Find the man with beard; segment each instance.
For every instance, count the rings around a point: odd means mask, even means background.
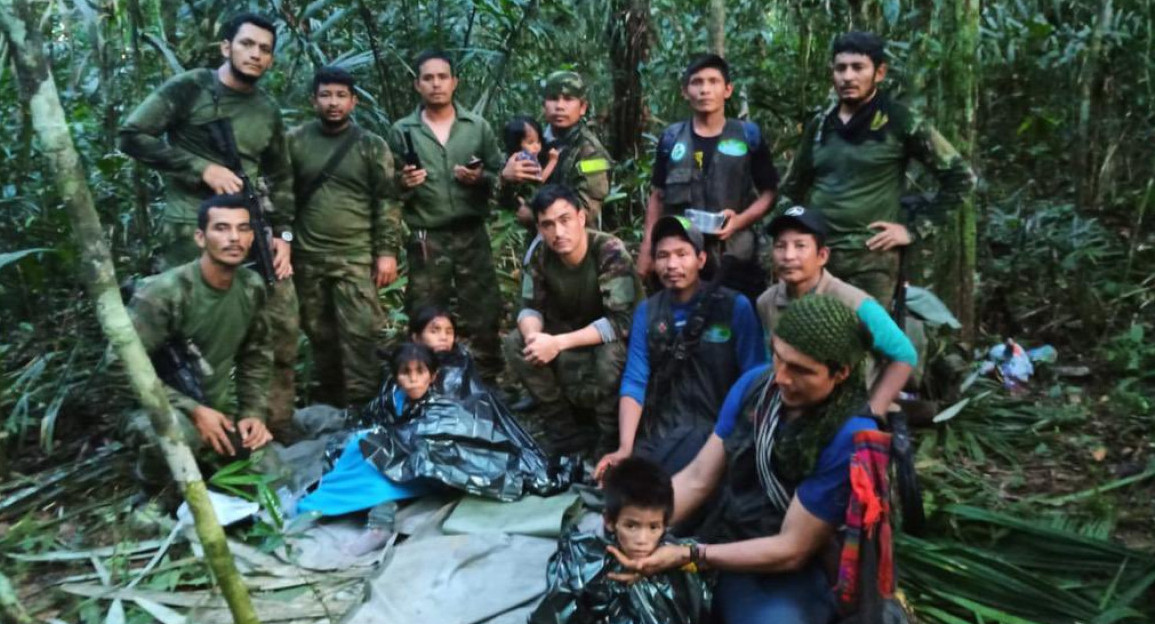
[[[257,450],[273,439],[265,424],[267,409],[267,393],[272,361],[266,314],[267,293],[258,274],[241,268],[255,237],[243,196],[218,194],[200,203],[192,241],[202,251],[198,258],[152,277],[136,292],[129,306],[130,317],[146,351],[152,354],[167,343],[192,344],[188,353],[198,361],[183,363],[198,372],[199,399],[173,386],[165,385],[169,400],[180,416],[176,432],[199,459],[214,463],[225,463],[248,451]],[[137,474],[148,488],[158,489],[165,484],[168,473],[159,441],[145,411],[135,411],[121,424],[124,436],[130,446],[138,449]]]
[[[381,366],[376,356],[376,342],[385,318],[376,291],[397,279],[397,254],[401,229],[394,187],[395,163],[390,150],[383,138],[354,124],[350,118],[358,102],[353,75],[338,67],[323,67],[314,75],[312,102],[318,118],[292,129],[287,136],[295,180],[296,215],[293,248],[294,279],[300,300],[301,325],[312,345],[315,375],[314,400],[340,407],[366,402],[374,397],[380,385]]]
[[[545,426],[549,451],[554,454],[606,454],[617,440],[616,398],[625,357],[632,313],[643,293],[631,257],[622,241],[608,234],[585,228],[587,217],[575,192],[565,187],[547,184],[530,201],[543,242],[532,254],[523,275],[522,308],[517,319],[518,328],[506,336],[503,347],[511,369],[538,403]]]
[[[938,179],[939,189],[934,205],[940,214],[958,205],[974,183],[974,174],[956,150],[915,112],[893,100],[879,86],[888,72],[884,42],[876,34],[852,31],[839,37],[833,44],[831,69],[838,102],[814,118],[805,128],[797,153],[781,187],[781,193],[796,203],[819,211],[827,222],[831,255],[828,268],[832,274],[863,290],[885,306],[893,299],[899,267],[899,249],[912,243],[912,232],[899,221],[900,201],[907,163],[912,159],[919,161]]]
[[[684,217],[668,215],[658,220],[653,227],[653,267],[664,289],[641,303],[633,315],[628,356],[619,397],[619,449],[599,460],[594,477],[599,478],[605,470],[634,454],[658,462],[668,474],[674,474],[692,459],[711,433],[719,409],[729,389],[744,372],[767,361],[762,330],[749,299],[708,279],[713,266],[705,251],[703,234]]]
[[[453,101],[458,82],[451,57],[445,51],[423,51],[414,61],[414,87],[421,99],[416,111],[396,122],[389,134],[389,144],[395,154],[404,154],[407,160],[399,176],[403,205],[402,216],[411,233],[407,244],[408,278],[405,307],[410,314],[426,304],[449,308],[452,299],[457,299],[454,312],[484,381],[495,388],[502,368],[499,328],[502,305],[486,222],[489,212],[489,200],[504,162],[494,131],[484,119]]]
[[[273,64],[276,41],[276,28],[266,17],[242,12],[222,26],[220,48],[224,61],[216,70],[198,69],[172,76],[131,113],[119,133],[119,149],[165,177],[166,205],[157,239],[156,270],[161,271],[196,259],[199,251],[192,243],[199,202],[215,194],[238,194],[244,190],[240,177],[226,166],[229,156],[222,153],[208,124],[226,118],[231,124],[238,154],[248,177],[256,184],[262,177],[268,184],[272,208],[266,216],[272,228],[272,246],[276,283],[270,290],[268,306],[275,369],[270,390],[270,427],[276,435],[291,436],[291,417],[294,400],[294,367],[296,362],[299,321],[290,259],[294,208],[292,180],[279,105],[256,85]]]
[[[543,154],[555,148],[559,151],[557,163],[548,179],[538,180],[541,170],[539,163],[520,158],[515,154],[509,158],[503,171],[503,178],[510,182],[521,183],[530,181],[564,185],[575,191],[588,215],[588,224],[595,229],[601,229],[601,213],[604,199],[609,193],[612,162],[608,152],[587,125],[584,118],[589,109],[586,85],[581,75],[572,71],[556,71],[548,76],[545,82],[543,110],[547,124],[544,134]],[[532,215],[519,213],[519,219],[532,222]]]

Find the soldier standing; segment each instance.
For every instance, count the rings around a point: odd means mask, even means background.
[[[249,180],[266,179],[273,210],[266,216],[272,227],[272,249],[276,283],[270,290],[268,305],[274,363],[273,379],[270,386],[270,428],[277,434],[289,435],[294,396],[294,369],[297,352],[298,319],[297,298],[291,279],[291,252],[293,207],[292,180],[280,111],[276,102],[255,85],[273,64],[276,41],[275,27],[266,17],[242,12],[222,26],[220,47],[224,62],[216,70],[196,69],[173,76],[132,112],[118,134],[120,150],[164,175],[167,201],[158,236],[157,270],[164,270],[196,259],[199,250],[192,244],[198,204],[211,195],[242,193],[244,186],[240,176],[226,165],[232,158],[223,152],[211,129],[212,123],[227,119],[235,137],[236,153]]]
[[[312,345],[315,367],[315,400],[340,407],[369,401],[380,388],[381,367],[376,355],[376,344],[385,317],[376,291],[398,279],[397,254],[400,236],[399,208],[395,198],[395,172],[393,156],[384,139],[350,121],[358,100],[353,75],[337,67],[324,67],[314,75],[312,102],[318,118],[289,131],[288,143],[295,181],[296,214],[293,247],[294,278],[300,302],[301,325]]]
[[[582,208],[588,211],[590,228],[600,229],[603,201],[609,192],[612,163],[608,152],[583,120],[589,108],[586,85],[580,74],[572,71],[558,71],[549,75],[545,82],[543,110],[547,124],[545,131],[543,153],[547,153],[552,149],[558,149],[558,162],[544,183],[565,185],[577,193]],[[514,183],[537,181],[541,170],[537,163],[516,158],[516,154],[508,159],[503,170],[503,178]]]
[[[456,315],[463,335],[470,339],[470,347],[483,380],[494,386],[502,367],[499,332],[501,300],[486,223],[488,203],[504,160],[495,135],[487,121],[454,103],[453,95],[458,83],[450,57],[442,51],[426,51],[413,61],[417,77],[413,86],[422,99],[416,111],[394,123],[388,140],[393,152],[406,157],[400,176],[403,221],[409,226],[410,237],[406,247],[409,266],[409,279],[405,304],[410,313],[423,305],[449,307],[450,299],[456,294]]]
[[[912,159],[920,161],[938,179],[939,189],[934,205],[941,213],[960,204],[963,195],[974,185],[974,174],[956,150],[925,120],[905,106],[891,99],[879,86],[887,74],[885,44],[879,36],[864,32],[850,32],[839,37],[833,44],[831,70],[838,101],[807,124],[796,155],[781,186],[782,194],[796,203],[820,211],[828,228],[827,244],[831,250],[828,271],[859,288],[886,306],[894,297],[899,267],[899,249],[912,243],[912,232],[898,219],[907,163]]]

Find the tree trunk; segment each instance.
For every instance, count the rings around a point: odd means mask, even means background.
[[[1104,32],[1112,20],[1113,10],[1112,0],[1102,0],[1099,16],[1096,21],[1087,53],[1079,78],[1081,95],[1080,100],[1075,158],[1073,175],[1077,185],[1076,194],[1078,207],[1085,210],[1091,208],[1095,202],[1098,172],[1095,144],[1098,138],[1093,131],[1091,122],[1095,101],[1096,88],[1099,82],[1099,67],[1103,44]]]
[[[147,411],[170,469],[183,490],[195,519],[196,529],[205,550],[209,565],[238,624],[259,624],[244,584],[236,569],[223,532],[207,496],[207,490],[191,451],[180,438],[176,419],[180,417],[171,406],[122,302],[112,261],[83,168],[69,132],[69,127],[46,59],[40,30],[29,27],[36,19],[28,0],[0,0],[0,32],[9,40],[21,90],[31,112],[32,123],[56,187],[71,221],[80,255],[81,278],[94,302],[98,319],[107,338],[117,351],[140,402]]]
[[[708,13],[708,35],[709,39],[708,46],[710,52],[719,56],[725,57],[725,23],[726,9],[725,0],[709,0]]]
[[[648,60],[650,43],[649,0],[613,0],[614,17],[610,21],[609,33],[612,71],[613,103],[610,113],[610,129],[611,143],[609,149],[613,158],[619,161],[637,157],[641,149],[643,132],[646,118],[641,76],[638,68]]]
[[[954,33],[952,48],[944,51],[944,64],[939,79],[936,117],[946,136],[974,169],[978,171],[977,150],[975,146],[979,28],[981,11],[980,0],[959,0],[953,7],[953,12],[942,16],[954,24]],[[935,243],[935,291],[956,315],[962,325],[962,341],[972,343],[976,332],[975,298],[974,294],[977,253],[977,225],[974,195],[968,194],[956,212],[948,218]]]

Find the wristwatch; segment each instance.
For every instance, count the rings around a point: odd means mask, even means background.
[[[291,231],[286,230],[279,233],[279,238],[284,241],[290,243],[293,241],[294,237]]]

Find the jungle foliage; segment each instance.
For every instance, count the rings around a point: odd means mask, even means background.
[[[1026,396],[1011,397],[994,384],[976,383],[962,395],[970,401],[948,421],[920,433],[919,464],[935,529],[929,538],[901,540],[908,595],[927,622],[1151,621],[1155,562],[1152,557],[1155,395],[1155,165],[1149,147],[1155,139],[1155,7],[1151,0],[731,0],[724,3],[724,28],[713,28],[704,3],[681,0],[587,0],[571,3],[530,0],[275,0],[250,6],[275,15],[280,33],[276,67],[262,85],[279,99],[289,125],[309,119],[308,79],[320,64],[340,64],[361,79],[358,123],[379,132],[416,105],[409,60],[422,48],[443,47],[458,57],[459,99],[494,122],[540,109],[539,80],[554,68],[575,68],[592,81],[590,121],[617,157],[610,221],[627,241],[638,241],[656,132],[686,114],[677,80],[688,56],[723,43],[737,83],[730,111],[759,122],[784,173],[804,122],[829,104],[828,45],[834,34],[853,28],[874,30],[890,39],[892,90],[923,111],[968,158],[981,178],[969,217],[952,218],[918,250],[919,282],[946,289],[973,279],[973,342],[949,351],[969,363],[975,349],[1012,337],[1031,346],[1049,342],[1060,350],[1060,364],[1042,370]],[[50,179],[9,61],[7,42],[0,44],[0,315],[0,410],[14,463],[26,473],[68,461],[83,451],[76,439],[99,443],[131,396],[112,372],[90,302],[84,298],[67,217]],[[121,277],[144,270],[161,209],[160,179],[115,150],[116,127],[149,90],[180,70],[216,64],[218,24],[246,3],[209,0],[60,0],[36,5],[63,102]],[[29,553],[79,546],[76,535],[37,534],[60,526],[31,505],[0,507],[0,523],[33,522],[0,539],[0,551]],[[497,214],[492,231],[507,294],[513,294],[524,236],[508,214]],[[90,528],[114,527],[120,496]],[[910,175],[913,190],[934,189],[916,169]],[[184,575],[192,585],[209,583],[202,570]],[[85,622],[101,619],[99,610],[85,607]],[[399,302],[399,283],[384,295]]]

